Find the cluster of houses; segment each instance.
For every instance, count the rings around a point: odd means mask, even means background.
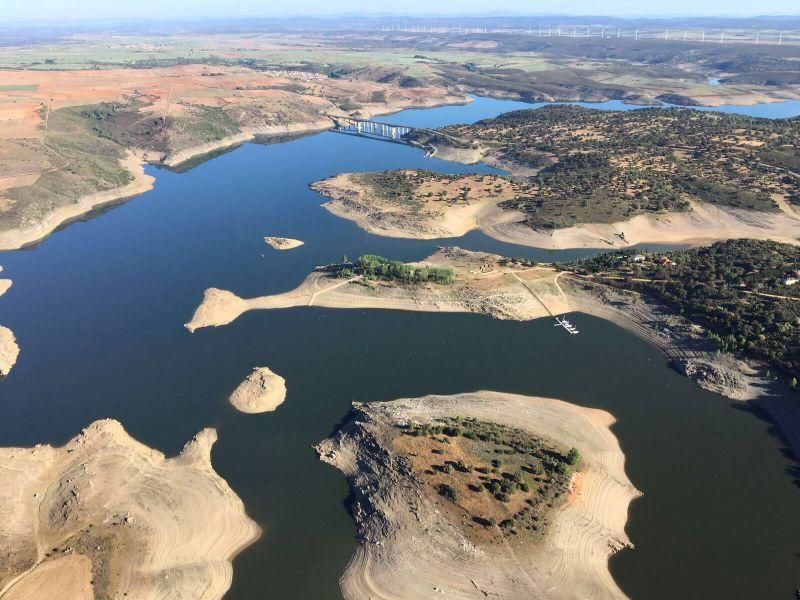
[[[781,279],[781,283],[785,286],[792,286],[800,283],[800,269],[794,269]],[[631,257],[631,261],[634,263],[643,263],[649,258],[644,254],[636,254]],[[666,256],[661,256],[657,262],[663,266],[668,266],[675,265],[675,262]],[[753,275],[759,271],[751,271],[745,275]],[[740,282],[740,287],[745,287],[746,284]]]
[[[665,266],[675,265],[676,263],[666,256],[661,256],[658,260],[658,264]],[[637,254],[632,257],[632,261],[635,263],[642,263],[646,261],[647,257],[643,254]]]

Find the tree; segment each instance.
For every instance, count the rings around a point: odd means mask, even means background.
[[[569,464],[574,466],[578,461],[580,457],[579,452],[574,446],[569,451],[567,455],[567,461]]]

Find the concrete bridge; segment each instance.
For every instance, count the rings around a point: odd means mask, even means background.
[[[384,123],[346,116],[332,115],[325,115],[333,121],[334,125],[334,131],[344,133],[363,136],[412,145],[416,145],[402,138],[416,128],[407,126]]]
[[[409,126],[384,123],[348,116],[324,114],[324,116],[332,120],[334,124],[333,131],[346,134],[360,136],[407,145],[422,149],[429,158],[437,153],[436,147],[429,143],[425,144],[403,137],[414,131],[423,131],[441,137],[451,139],[457,144],[461,143],[459,139],[449,134],[434,129],[413,127]]]

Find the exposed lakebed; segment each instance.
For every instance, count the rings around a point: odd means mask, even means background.
[[[613,428],[627,457],[627,475],[644,496],[632,504],[627,532],[637,549],[617,554],[610,567],[621,588],[632,598],[788,598],[800,584],[797,536],[800,526],[800,489],[769,425],[743,407],[701,389],[669,368],[659,351],[607,322],[575,314],[582,335],[567,336],[547,319],[531,323],[501,322],[478,316],[303,308],[248,314],[225,328],[188,333],[183,327],[209,285],[231,290],[246,298],[293,289],[314,266],[369,252],[412,261],[430,255],[440,242],[375,238],[319,207],[324,199],[308,189],[309,183],[343,172],[419,167],[458,173],[496,171],[431,159],[406,146],[326,133],[271,146],[247,145],[181,174],[153,169],[155,189],[125,205],[53,235],[34,250],[5,253],[0,260],[15,286],[0,301],[2,320],[16,335],[23,352],[10,376],[0,384],[0,446],[63,443],[98,417],[118,418],[132,436],[172,456],[202,427],[216,427],[220,436],[213,452],[214,468],[243,500],[249,514],[264,528],[264,536],[235,560],[231,600],[264,597],[311,599],[339,598],[337,582],[355,546],[353,526],[345,509],[347,486],[341,474],[318,461],[311,446],[332,433],[352,402],[488,389],[557,398],[610,411],[619,421]],[[268,365],[287,379],[287,400],[273,413],[245,416],[228,405],[228,394],[258,365]],[[430,127],[472,121],[530,105],[515,102],[480,99],[467,106],[405,112],[383,118],[388,122]],[[476,232],[454,241],[463,247],[548,261],[584,255],[591,251],[548,252],[500,243]],[[787,116],[800,113],[800,102],[738,109],[748,115]],[[302,239],[305,245],[283,254],[264,247],[265,234]]]

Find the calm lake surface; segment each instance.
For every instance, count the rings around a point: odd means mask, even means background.
[[[627,530],[637,548],[615,555],[610,568],[631,599],[791,599],[800,584],[800,491],[788,471],[793,468],[767,424],[737,404],[703,390],[670,369],[660,352],[607,322],[578,314],[571,317],[583,334],[569,337],[546,320],[529,323],[503,322],[480,316],[307,308],[248,313],[230,326],[189,334],[183,327],[210,285],[247,297],[290,290],[316,265],[371,252],[408,261],[424,258],[442,241],[391,240],[370,235],[319,207],[323,199],[306,187],[312,182],[341,172],[423,167],[448,172],[494,172],[486,166],[468,166],[427,158],[410,147],[325,132],[274,146],[247,145],[181,174],[150,168],[157,180],[154,190],[112,211],[54,234],[35,250],[4,253],[0,260],[15,285],[0,301],[0,322],[14,330],[21,347],[20,361],[0,387],[0,445],[62,444],[96,418],[115,417],[139,440],[172,456],[202,427],[217,427],[220,437],[212,455],[216,469],[243,499],[249,514],[263,526],[264,536],[236,560],[230,599],[276,598],[318,600],[340,598],[337,581],[355,547],[354,529],[345,507],[348,488],[342,475],[317,460],[311,446],[333,432],[352,402],[487,389],[553,397],[610,411],[619,419],[614,428],[627,457],[627,474],[645,496],[632,505]],[[273,413],[246,416],[229,407],[226,397],[254,366],[268,366],[287,379],[287,401]],[[531,105],[478,98],[473,104],[385,116],[385,121],[430,127],[477,120]],[[497,242],[477,232],[452,241],[463,247],[549,261],[590,254],[585,251],[547,252]],[[299,238],[307,244],[291,252],[277,253],[261,242],[264,234]],[[800,103],[739,109],[768,116],[800,114]]]

